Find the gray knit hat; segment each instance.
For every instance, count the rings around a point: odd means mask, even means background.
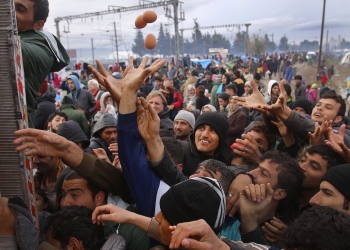
[[[188,122],[192,129],[194,129],[195,123],[195,116],[190,112],[184,110],[180,110],[176,116],[174,120],[175,121],[179,119],[184,120],[187,122]]]

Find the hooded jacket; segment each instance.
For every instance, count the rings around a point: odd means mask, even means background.
[[[100,132],[105,128],[110,127],[116,127],[117,125],[117,119],[113,117],[113,116],[109,114],[104,114],[106,115],[101,116],[99,120],[95,124],[92,136],[89,147],[84,151],[91,154],[92,154],[93,150],[91,149],[102,148],[103,148],[107,154],[107,155],[112,163],[114,159],[114,155],[108,149],[109,145],[104,141],[102,139],[100,136]]]
[[[160,129],[173,130],[174,126],[173,122],[169,117],[169,109],[166,107],[163,111],[158,114],[158,115],[160,119]]]
[[[73,75],[71,75],[67,78],[74,81],[76,88],[76,93],[71,92],[71,93],[67,95],[73,100],[74,105],[77,109],[81,109],[85,111],[85,116],[87,120],[90,120],[95,112],[96,108],[96,101],[90,91],[83,89],[80,88],[80,83],[77,77]]]
[[[86,148],[89,144],[90,142],[89,140],[83,132],[79,125],[74,121],[73,120],[69,120],[69,121],[62,123],[59,127],[57,131],[57,134],[64,137],[64,138],[75,143],[79,143],[79,142],[83,143],[83,144],[82,148]]]
[[[213,86],[211,92],[211,104],[215,107],[219,106],[217,104],[217,95],[218,97],[217,91],[221,83],[221,78],[220,81],[215,81],[213,82]]]
[[[89,126],[87,121],[86,118],[83,113],[77,110],[76,109],[74,105],[69,103],[62,103],[60,107],[60,111],[64,112],[68,117],[68,120],[70,120],[74,121],[78,124],[85,135],[87,135],[89,131]]]
[[[45,125],[46,122],[48,118],[51,114],[55,112],[56,109],[55,104],[55,99],[56,95],[55,92],[46,91],[42,96],[41,96],[36,99],[37,103],[37,108],[35,114],[35,123],[34,127],[37,129],[46,130]]]
[[[94,122],[97,122],[102,115],[106,114],[105,111],[106,107],[104,103],[106,98],[112,95],[108,92],[104,92],[101,97],[100,100],[100,105],[101,107],[99,112],[95,114],[94,118]],[[118,111],[118,107],[115,102],[113,106],[115,110],[115,113],[119,112]]]

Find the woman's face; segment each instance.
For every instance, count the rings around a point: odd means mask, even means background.
[[[44,198],[40,195],[39,194],[35,194],[36,202],[36,204],[37,210],[41,212],[41,211],[45,210],[48,206],[48,204],[44,202]]]
[[[202,109],[202,113],[207,113],[212,112],[210,108],[209,107],[205,107]]]
[[[236,110],[237,106],[237,102],[233,99],[230,99],[229,102],[229,108],[231,111]]]
[[[275,95],[279,95],[279,86],[274,86],[271,91],[272,94]]]
[[[191,88],[189,91],[190,96],[191,95],[195,95],[196,92],[194,88]]]
[[[227,79],[225,75],[222,75],[222,83],[227,84]]]
[[[247,85],[245,85],[244,88],[245,93],[248,94],[248,93],[250,89],[251,88]]]
[[[229,102],[222,99],[222,98],[218,98],[218,102],[220,106],[224,106],[224,108],[227,104]]]

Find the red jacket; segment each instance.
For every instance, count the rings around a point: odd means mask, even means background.
[[[328,78],[325,74],[321,76],[321,83],[324,84],[327,82]]]
[[[181,95],[180,92],[176,91],[174,91],[174,95],[173,100],[175,101],[171,104],[174,105],[174,109],[179,110],[181,109],[183,104],[183,100]]]

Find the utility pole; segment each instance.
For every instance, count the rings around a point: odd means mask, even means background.
[[[119,59],[118,44],[118,40],[116,26],[116,22],[113,22],[114,26],[114,31],[115,41],[116,51],[117,57],[117,61],[119,64]]]
[[[326,54],[325,52],[326,56],[328,53],[328,48],[329,50],[328,46],[329,48],[328,42],[328,38],[329,30],[327,30],[326,43]]]
[[[182,57],[184,57],[184,39],[183,35],[184,29],[180,29],[181,33],[182,41]]]
[[[175,42],[176,60],[177,63],[177,60],[180,60],[180,49],[179,42],[178,27],[179,23],[178,14],[178,8],[179,2],[180,1],[176,0],[173,2],[174,12],[174,18],[175,36]]]
[[[128,7],[108,6],[108,10],[97,12],[86,13],[78,15],[74,15],[63,17],[58,17],[54,19],[56,27],[56,35],[59,41],[61,37],[60,35],[59,22],[63,20],[72,21],[70,20],[76,19],[91,18],[91,17],[107,15],[125,12],[145,9],[152,8],[152,9],[158,7],[163,6],[167,8],[168,5],[173,5],[174,9],[174,17],[168,16],[174,20],[175,34],[175,39],[176,55],[177,59],[180,59],[179,34],[178,35],[179,27],[178,28],[179,21],[185,20],[183,11],[180,7],[180,19],[178,15],[178,11],[179,3],[183,4],[183,2],[176,0],[162,0],[158,2],[153,2],[146,0],[139,0],[139,5]],[[118,59],[118,53],[117,38],[116,40],[117,54]]]
[[[94,51],[93,38],[91,38],[91,44],[92,54],[92,58],[93,64],[95,62]]]
[[[252,24],[248,23],[250,24],[245,24],[246,28],[246,37],[245,52],[246,56],[248,53],[248,38],[249,40],[248,33],[249,26]]]
[[[196,22],[197,18],[195,18],[193,19],[195,24],[194,27],[194,52],[196,56],[197,54],[197,34],[196,30],[197,32],[196,26]]]
[[[318,68],[317,75],[320,71],[321,64],[322,52],[323,36],[324,25],[325,11],[326,0],[324,0],[323,5],[323,11],[322,20],[321,31],[320,42],[319,51],[318,64]]]

